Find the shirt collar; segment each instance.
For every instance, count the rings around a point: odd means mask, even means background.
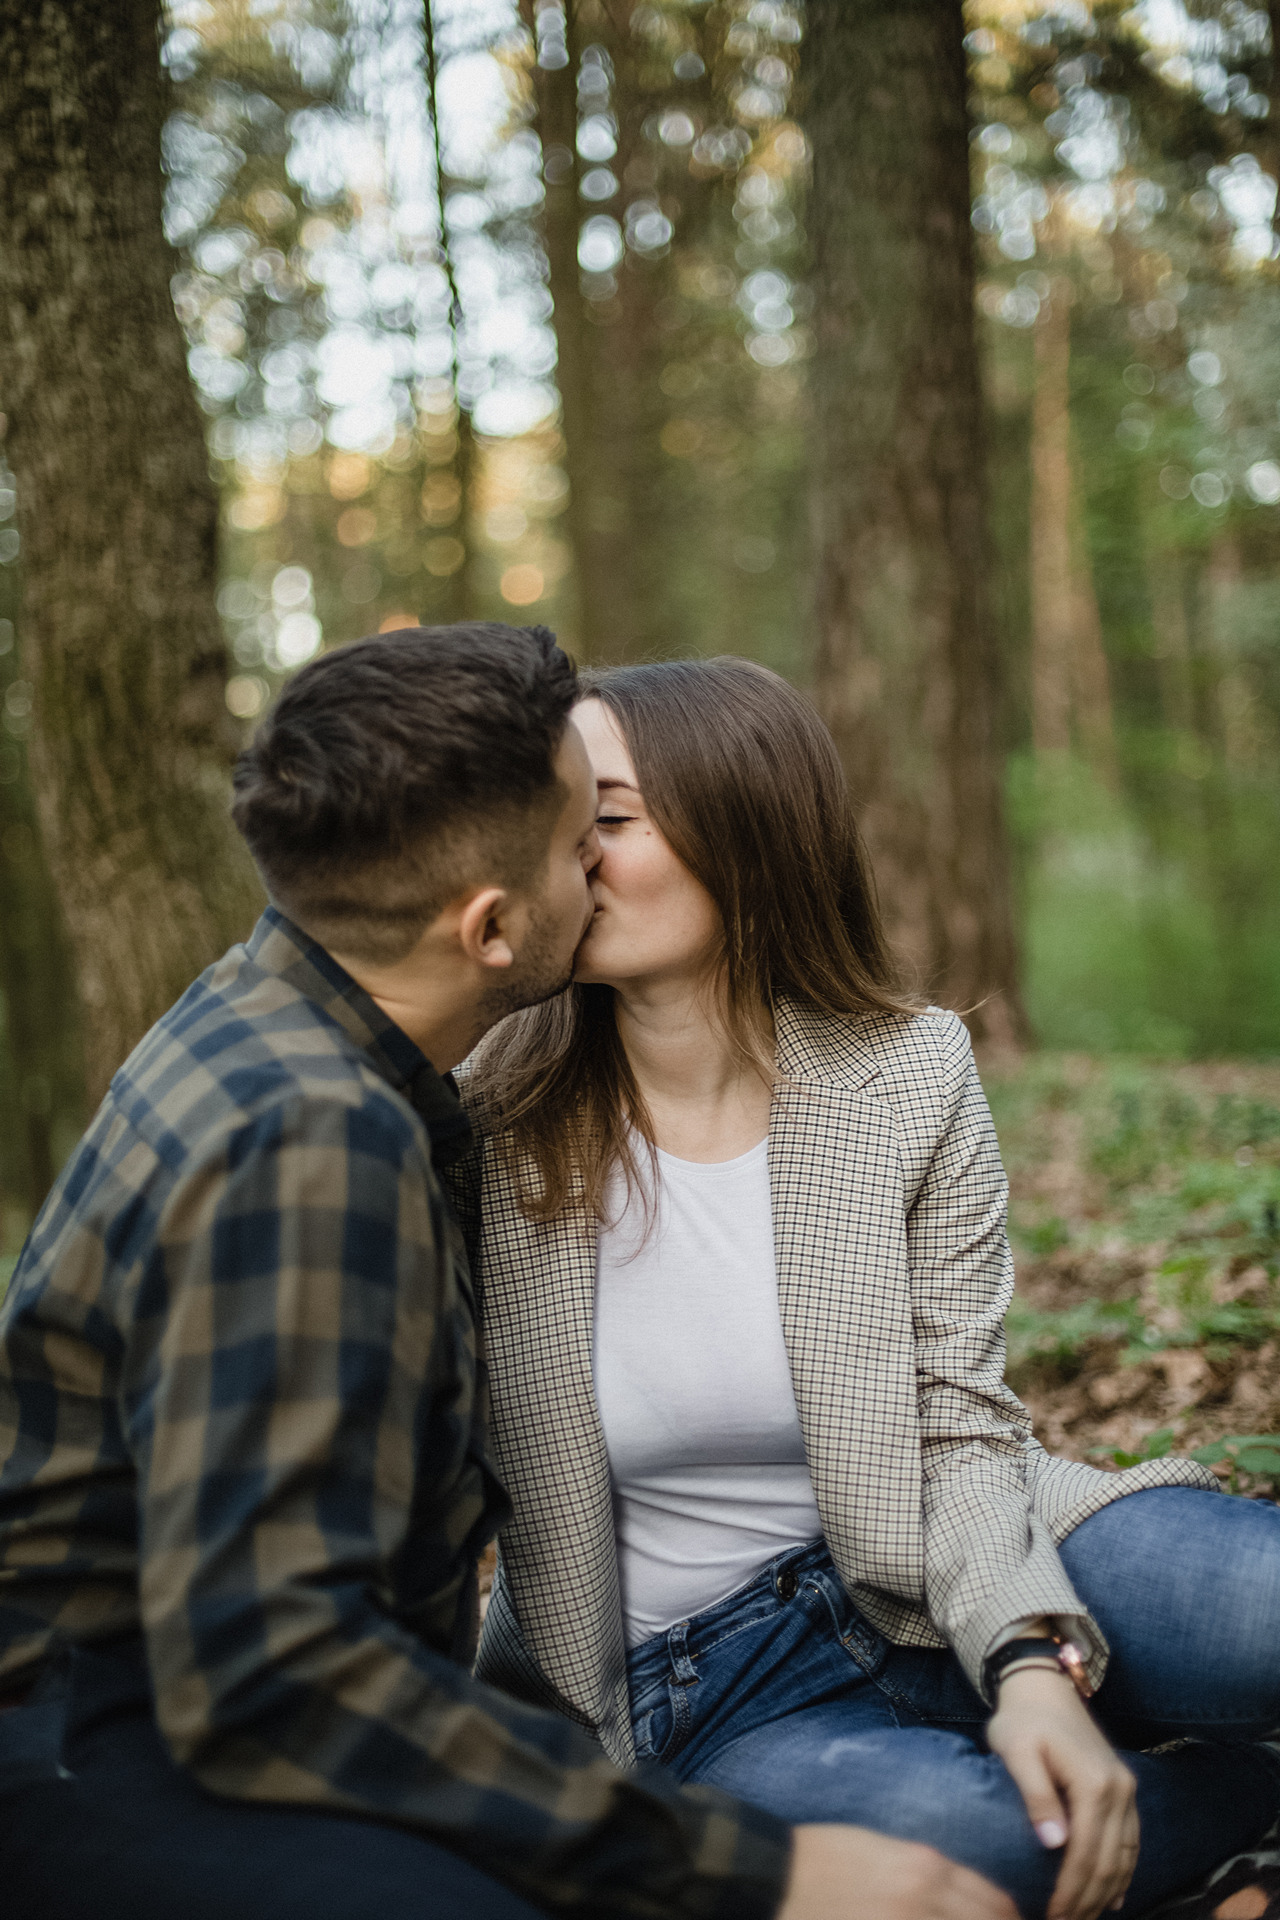
[[[459,1157],[471,1142],[471,1130],[451,1076],[440,1076],[418,1046],[377,1004],[331,954],[274,906],[267,906],[245,948],[255,966],[281,978],[325,1012],[360,1047],[381,1077],[408,1099],[428,1130],[437,1167]]]

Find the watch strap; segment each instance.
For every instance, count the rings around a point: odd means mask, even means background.
[[[1088,1700],[1093,1692],[1082,1655],[1076,1646],[1055,1636],[1038,1635],[1020,1637],[1007,1642],[987,1659],[984,1675],[988,1692],[993,1694],[1003,1674],[1016,1664],[1053,1665],[1070,1679],[1082,1698]]]

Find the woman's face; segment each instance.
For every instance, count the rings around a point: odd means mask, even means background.
[[[632,761],[614,717],[603,701],[591,698],[578,705],[574,717],[587,746],[597,780],[600,859],[590,882],[596,910],[575,961],[575,981],[624,987],[699,979],[718,958],[723,938],[720,914],[709,894],[679,860],[647,812]]]

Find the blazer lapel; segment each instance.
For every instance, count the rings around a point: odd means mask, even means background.
[[[493,1447],[514,1507],[514,1520],[502,1536],[501,1551],[519,1602],[519,1625],[540,1669],[572,1708],[598,1730],[616,1756],[633,1760],[608,1457],[594,1394],[592,1352],[596,1243],[595,1224],[584,1215],[546,1225],[527,1220],[516,1207],[506,1178],[486,1180],[478,1270],[494,1408]]]
[[[857,1049],[845,1034],[834,1062],[819,1052],[820,1026],[786,1005],[778,1011],[779,1084],[771,1117],[769,1160],[780,1310],[813,1486],[829,1548],[846,1586],[871,1585],[917,1599],[923,1591],[920,1448],[901,1154],[892,1106],[867,1087],[877,1067],[871,1055],[860,1073]]]

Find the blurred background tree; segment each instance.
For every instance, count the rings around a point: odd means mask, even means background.
[[[1020,1017],[1043,1048],[1190,1056],[1280,1051],[1280,268],[1272,17],[1242,0],[170,0],[161,49],[169,93],[162,147],[172,287],[218,505],[226,722],[244,734],[285,676],[320,649],[386,626],[474,614],[546,621],[590,659],[739,651],[814,692],[839,731],[878,854],[889,910],[933,993]],[[18,1233],[78,1114],[67,948],[61,944],[26,775],[46,655],[17,587],[48,553],[38,500],[0,471],[0,1187]],[[194,660],[217,658],[206,612],[156,651],[156,749],[177,735]],[[107,254],[84,256],[86,312],[124,322],[170,265],[124,284]],[[103,384],[45,361],[69,445],[95,447]],[[143,491],[136,467],[94,470],[102,526],[119,554]],[[0,359],[12,468],[22,439],[13,357]],[[207,555],[210,494],[183,454]],[[207,707],[193,764],[220,771]],[[175,398],[175,450],[194,443],[189,402]],[[84,611],[83,571],[68,570],[65,604]],[[839,29],[856,24],[866,58],[850,62]],[[135,446],[167,416],[135,410]]]
[[[990,620],[982,400],[974,317],[964,25],[959,0],[813,0],[808,8],[806,118],[813,154],[810,218],[815,306],[810,490],[815,538],[816,693],[844,757],[875,867],[891,938],[934,996],[966,1010],[977,1034],[1012,1042],[1023,1031],[998,749],[1000,657]]]
[[[19,619],[29,694],[8,689],[8,710],[33,721],[27,742],[44,856],[75,956],[88,1096],[95,1100],[125,1053],[214,953],[251,924],[258,883],[226,820],[225,773],[235,739],[224,702],[225,651],[217,614],[217,504],[168,280],[174,263],[162,231],[160,157],[164,109],[154,0],[105,9],[86,4],[0,7],[0,242],[6,263],[0,306],[0,345],[23,558]],[[75,1024],[75,995],[63,970],[64,1007],[56,1010],[32,973],[20,920],[7,992],[20,1051],[30,1051],[34,1029]],[[28,924],[48,912],[37,884],[19,880]],[[28,1130],[28,1178],[47,1173],[47,1154]],[[27,839],[14,827],[20,852],[6,857],[22,868]]]

